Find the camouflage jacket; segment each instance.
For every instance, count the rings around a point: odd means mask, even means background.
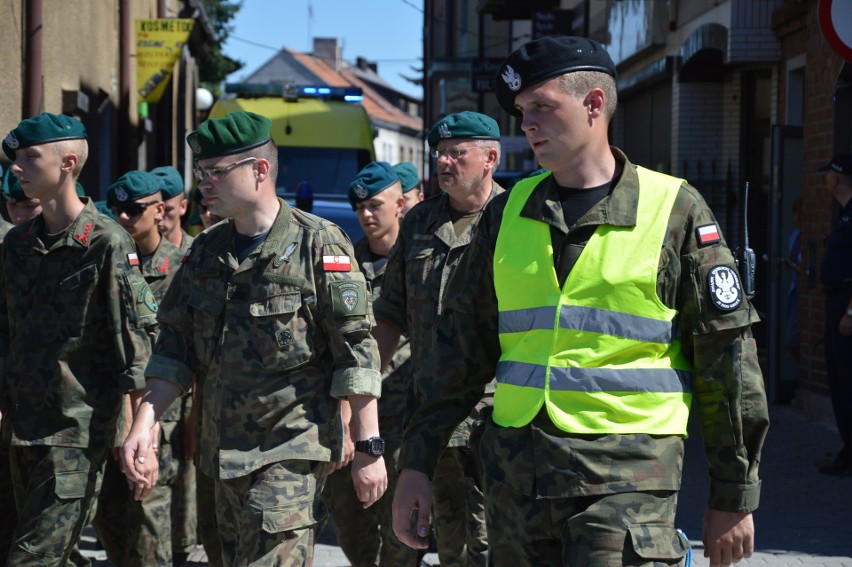
[[[5,235],[14,225],[2,218],[0,218],[0,243],[5,236]]]
[[[683,183],[670,215],[669,232],[660,256],[657,292],[664,304],[679,311],[677,322],[685,354],[693,366],[693,406],[702,430],[711,478],[709,505],[718,510],[751,511],[758,506],[760,484],[758,476],[760,453],[768,426],[767,404],[755,343],[749,327],[759,319],[748,300],[732,311],[722,311],[710,298],[708,275],[713,266],[735,267],[734,260],[724,241],[701,245],[696,228],[717,222],[697,190]],[[422,366],[417,383],[430,386],[407,431],[400,465],[431,473],[455,423],[461,422],[482,394],[500,356],[497,306],[493,280],[493,254],[506,198],[500,196],[487,207],[476,238],[450,285],[445,302],[446,315],[437,328],[436,347]],[[496,462],[484,462],[485,473],[521,492],[545,499],[638,490],[677,490],[680,485],[684,444],[679,436],[623,435],[572,435],[557,429],[543,411],[526,427],[496,429]],[[619,150],[612,148],[617,160],[625,167],[615,188],[571,227],[566,226],[555,182],[550,176],[535,189],[520,214],[551,224],[555,268],[561,286],[598,224],[633,227],[639,188],[636,169]]]
[[[408,396],[410,391],[412,367],[410,359],[411,353],[411,347],[407,336],[402,336],[392,359],[387,369],[382,376],[382,395],[378,403],[378,412],[381,422],[381,435],[386,438],[402,436],[402,422],[405,414]],[[354,245],[355,256],[359,266],[371,288],[372,298],[374,302],[380,295],[386,264],[382,264],[378,269],[375,267],[366,237],[362,237]]]
[[[442,193],[420,203],[404,216],[398,239],[390,254],[384,278],[381,296],[374,303],[376,318],[388,321],[411,339],[411,362],[415,369],[420,368],[433,343],[436,322],[442,313],[442,302],[448,282],[469,244],[481,218],[469,226],[457,238],[450,215],[448,194]],[[469,418],[459,424],[450,441],[449,446],[466,446],[472,425],[479,417],[475,410]],[[420,385],[415,378],[413,399],[417,401],[408,405],[418,404],[421,397]],[[504,191],[495,181],[489,201]],[[408,413],[414,412],[414,408],[409,406]],[[481,396],[489,402],[491,396]]]
[[[156,328],[156,302],[138,268],[130,266],[130,254],[135,252],[134,241],[118,224],[99,212],[88,198],[83,198],[86,204],[79,216],[48,250],[43,244],[44,220],[40,215],[7,232],[0,255],[0,355],[6,356],[6,384],[12,405],[13,445],[58,445],[72,447],[111,447],[124,393],[144,387],[144,366],[151,353],[151,338]]]
[[[146,260],[142,260],[141,271],[153,294],[158,303],[161,303],[169,286],[178,270],[185,251],[172,243],[165,238],[161,238],[160,243],[152,256]],[[181,417],[182,403],[190,401],[181,399],[190,396],[187,392],[185,396],[178,397],[161,416],[161,421],[180,421]]]
[[[204,377],[201,389],[200,468],[211,478],[238,478],[273,462],[289,459],[341,460],[343,435],[338,398],[353,394],[379,395],[381,388],[377,347],[370,334],[373,318],[364,277],[357,266],[349,240],[337,226],[279,201],[281,209],[264,242],[240,264],[233,253],[234,225],[231,219],[219,223],[196,237],[162,302],[158,318],[162,327],[145,375],[173,381],[185,391],[190,388],[195,372]]]

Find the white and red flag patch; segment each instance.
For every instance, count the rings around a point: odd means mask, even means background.
[[[349,255],[323,255],[323,267],[325,271],[351,271],[351,263]]]
[[[138,257],[136,253],[130,253],[127,255],[127,259],[130,266],[137,266],[139,265],[139,261]]]
[[[718,228],[716,224],[710,224],[697,227],[697,237],[700,245],[707,245],[719,242],[721,239]]]

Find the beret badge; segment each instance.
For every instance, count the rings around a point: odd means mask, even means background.
[[[190,147],[191,151],[195,154],[201,154],[201,147],[196,134],[192,133],[187,136],[187,142]]]
[[[127,200],[128,198],[128,194],[126,190],[122,186],[121,188],[120,186],[115,188],[115,196],[118,201],[123,202]]]
[[[353,187],[353,191],[358,199],[365,199],[368,195],[368,190],[362,185],[358,184]]]
[[[516,92],[521,89],[522,81],[520,75],[509,65],[507,65],[501,75],[502,78],[508,87],[510,91]]]
[[[439,136],[442,138],[449,138],[453,135],[452,134],[447,123],[442,123],[439,127]]]
[[[19,142],[15,136],[14,137],[14,132],[9,132],[9,134],[5,137],[4,142],[9,148],[13,149],[17,149],[19,146]]]

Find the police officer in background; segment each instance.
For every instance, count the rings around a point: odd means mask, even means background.
[[[401,185],[403,195],[404,203],[402,211],[402,217],[413,207],[424,200],[424,194],[422,190],[422,184],[416,166],[409,162],[402,162],[392,166],[399,178]]]
[[[424,548],[431,477],[452,430],[479,400],[487,383],[496,374],[493,414],[487,417],[480,445],[491,557],[497,566],[674,565],[681,563],[690,545],[675,529],[674,522],[690,403],[695,403],[710,467],[710,494],[704,522],[704,546],[711,565],[728,565],[752,554],[754,542],[753,512],[759,500],[758,462],[768,423],[765,394],[750,325],[759,319],[744,296],[734,263],[713,215],[696,189],[684,181],[632,165],[620,150],[609,146],[607,130],[616,105],[615,66],[601,45],[586,38],[562,36],[533,40],[518,49],[501,65],[496,96],[503,110],[520,118],[523,131],[545,173],[518,182],[510,193],[497,196],[486,208],[475,239],[451,281],[433,349],[415,377],[424,399],[406,429],[394,506],[395,533],[413,547]],[[409,520],[414,510],[420,511],[413,533]]]
[[[379,427],[383,439],[384,456],[388,477],[388,493],[375,505],[365,510],[356,497],[348,467],[329,476],[324,492],[324,497],[331,511],[338,542],[353,566],[415,567],[419,564],[418,553],[398,540],[393,532],[392,521],[392,491],[398,475],[397,460],[402,439],[403,423],[411,376],[410,347],[407,337],[403,337],[382,380],[382,395],[378,403]],[[350,185],[348,195],[365,235],[354,244],[355,257],[372,291],[372,300],[380,295],[388,255],[397,239],[404,201],[399,178],[394,168],[384,162],[371,162],[360,171]],[[370,449],[369,447],[353,447],[355,451]],[[344,402],[343,408],[345,416],[348,405]]]
[[[336,225],[293,208],[275,196],[278,151],[270,135],[271,120],[250,112],[235,112],[203,123],[186,138],[196,157],[195,173],[212,213],[227,219],[199,235],[188,250],[157,314],[161,329],[146,371],[147,389],[123,448],[126,475],[134,482],[142,483],[152,442],[151,429],[167,406],[198,377],[201,383],[199,468],[216,482],[216,514],[225,565],[271,564],[311,565],[315,541],[326,516],[320,497],[330,463],[343,460],[343,430],[338,399],[347,399],[352,409],[351,436],[359,442],[379,436],[376,403],[381,387],[377,348],[369,333],[372,317],[366,283],[354,260],[350,241]],[[386,474],[382,457],[356,451],[352,468],[356,495],[365,507],[374,504],[386,490]]]
[[[89,564],[79,551],[78,542],[92,504],[98,498],[105,462],[120,430],[124,396],[129,393],[134,408],[144,388],[143,366],[151,352],[150,338],[156,328],[156,301],[135,264],[135,243],[115,222],[99,213],[89,198],[77,196],[75,183],[89,155],[84,125],[70,116],[44,113],[21,122],[1,143],[27,196],[41,200],[42,213],[7,232],[0,255],[0,395],[10,400],[2,416],[3,426],[11,427],[11,464],[13,485],[19,518],[7,564],[17,566]],[[140,476],[139,496],[152,484],[156,471],[153,467]]]
[[[435,124],[428,134],[428,143],[436,159],[442,193],[415,206],[404,218],[397,243],[388,260],[381,296],[374,304],[377,322],[374,334],[378,341],[383,363],[390,360],[401,334],[410,336],[413,368],[419,368],[433,343],[435,323],[440,316],[447,283],[471,241],[485,204],[504,190],[491,178],[500,161],[499,127],[491,117],[473,112],[463,112],[444,117]],[[442,453],[435,476],[435,492],[431,505],[441,566],[471,566],[487,564],[488,550],[482,494],[473,471],[470,441],[471,431],[479,420],[479,409],[490,404],[490,395],[482,394],[480,407],[468,409],[468,417],[453,432],[447,450]],[[415,383],[410,411],[421,401],[421,384]],[[424,500],[420,512],[427,521],[431,504]]]
[[[838,154],[825,166],[818,170],[824,175],[825,186],[830,194],[840,205],[841,211],[825,241],[825,251],[822,259],[820,275],[826,293],[824,346],[829,389],[836,422],[843,445],[833,461],[820,466],[820,473],[836,476],[852,475],[852,154]]]

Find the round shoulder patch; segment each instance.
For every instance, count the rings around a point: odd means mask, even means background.
[[[742,304],[743,298],[743,293],[740,281],[739,276],[735,270],[727,266],[716,266],[711,269],[708,274],[708,286],[710,298],[714,305],[720,310],[726,312],[732,311],[736,309]]]

